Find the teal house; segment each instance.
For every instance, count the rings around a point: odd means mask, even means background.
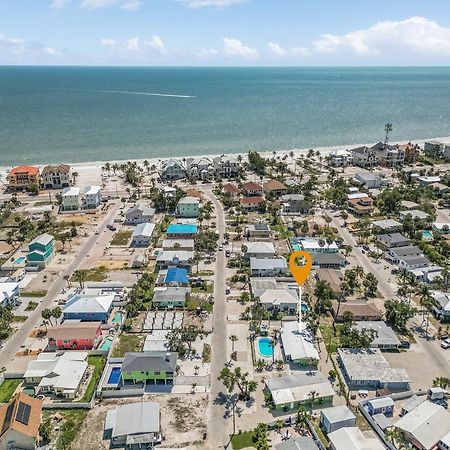
[[[178,354],[176,352],[154,351],[146,351],[144,352],[134,352],[126,353],[122,366],[121,371],[122,380],[123,384],[163,385],[173,385],[176,374]]]
[[[51,234],[44,233],[33,240],[29,244],[28,252],[27,257],[27,266],[33,266],[38,267],[41,269],[45,267],[51,260],[55,251],[55,247],[54,238]]]

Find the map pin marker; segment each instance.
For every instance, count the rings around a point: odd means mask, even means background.
[[[291,254],[289,261],[289,267],[292,274],[299,286],[303,285],[310,273],[312,266],[312,258],[311,254],[305,251],[296,251]],[[300,256],[305,260],[305,264],[302,266],[297,265],[296,261]]]

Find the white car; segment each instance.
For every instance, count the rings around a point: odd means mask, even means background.
[[[441,348],[446,349],[450,348],[450,339],[445,339],[447,340],[442,341],[441,346]]]

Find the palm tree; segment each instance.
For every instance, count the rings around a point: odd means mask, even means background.
[[[233,335],[229,336],[229,338],[232,344],[232,353],[234,353],[235,346],[235,342],[239,341],[238,340],[237,336],[236,335]]]
[[[196,365],[195,367],[194,365],[194,375],[196,375],[197,377],[198,373],[200,367]]]
[[[422,307],[422,326],[425,321],[426,323],[426,334],[428,337],[429,318],[430,312],[433,302],[433,298],[427,285],[423,284],[420,285],[417,293],[419,294],[419,302]]]

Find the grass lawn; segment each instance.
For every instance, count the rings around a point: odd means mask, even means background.
[[[84,281],[89,282],[101,282],[106,280],[107,276],[108,269],[104,266],[100,266],[95,268],[89,269],[83,269],[77,270],[71,278],[70,282],[78,282],[77,272],[84,274]]]
[[[114,346],[112,354],[113,357],[124,357],[125,353],[130,352],[138,352],[142,350],[144,336],[137,334],[121,334],[118,340]]]
[[[242,449],[248,447],[254,447],[252,439],[253,434],[251,430],[250,432],[246,432],[239,434],[237,434],[233,436],[231,441],[232,447],[235,450]]]
[[[111,241],[111,245],[120,246],[124,246],[128,245],[129,239],[130,239],[132,235],[132,231],[121,231],[116,233],[115,234]]]
[[[94,371],[88,386],[86,389],[85,393],[80,402],[89,402],[92,398],[92,396],[97,385],[103,369],[106,362],[103,356],[88,356],[88,362],[89,366],[94,366]]]
[[[38,303],[33,301],[30,301],[25,309],[25,311],[33,311],[38,305]]]
[[[319,326],[322,335],[323,341],[326,346],[329,353],[335,353],[340,346],[340,340],[338,336],[335,336],[333,328],[331,324],[329,325],[323,324]],[[339,325],[337,325],[337,332],[339,329]]]
[[[193,287],[192,289],[192,293],[213,293],[214,288],[214,284],[212,282],[208,281],[207,280],[206,285],[199,287]]]
[[[5,379],[1,385],[0,386],[0,403],[4,403],[9,401],[11,398],[17,387],[21,384],[23,380],[21,379],[13,378],[15,379]]]
[[[87,410],[74,409],[70,410],[51,410],[55,413],[57,412],[64,417],[63,422],[60,426],[60,431],[56,441],[56,450],[64,450],[68,449],[75,439],[78,433],[82,428],[82,424],[84,421],[88,412]]]
[[[27,316],[13,316],[13,322],[25,322],[28,318]]]
[[[196,297],[191,295],[187,300],[186,304],[186,308],[191,311],[196,311],[198,307],[200,307],[204,310],[208,312],[212,312],[214,306],[207,301],[203,299],[200,299]]]
[[[41,289],[40,290],[26,291],[22,291],[21,294],[22,297],[27,297],[38,298],[45,297],[47,294],[47,290]]]

